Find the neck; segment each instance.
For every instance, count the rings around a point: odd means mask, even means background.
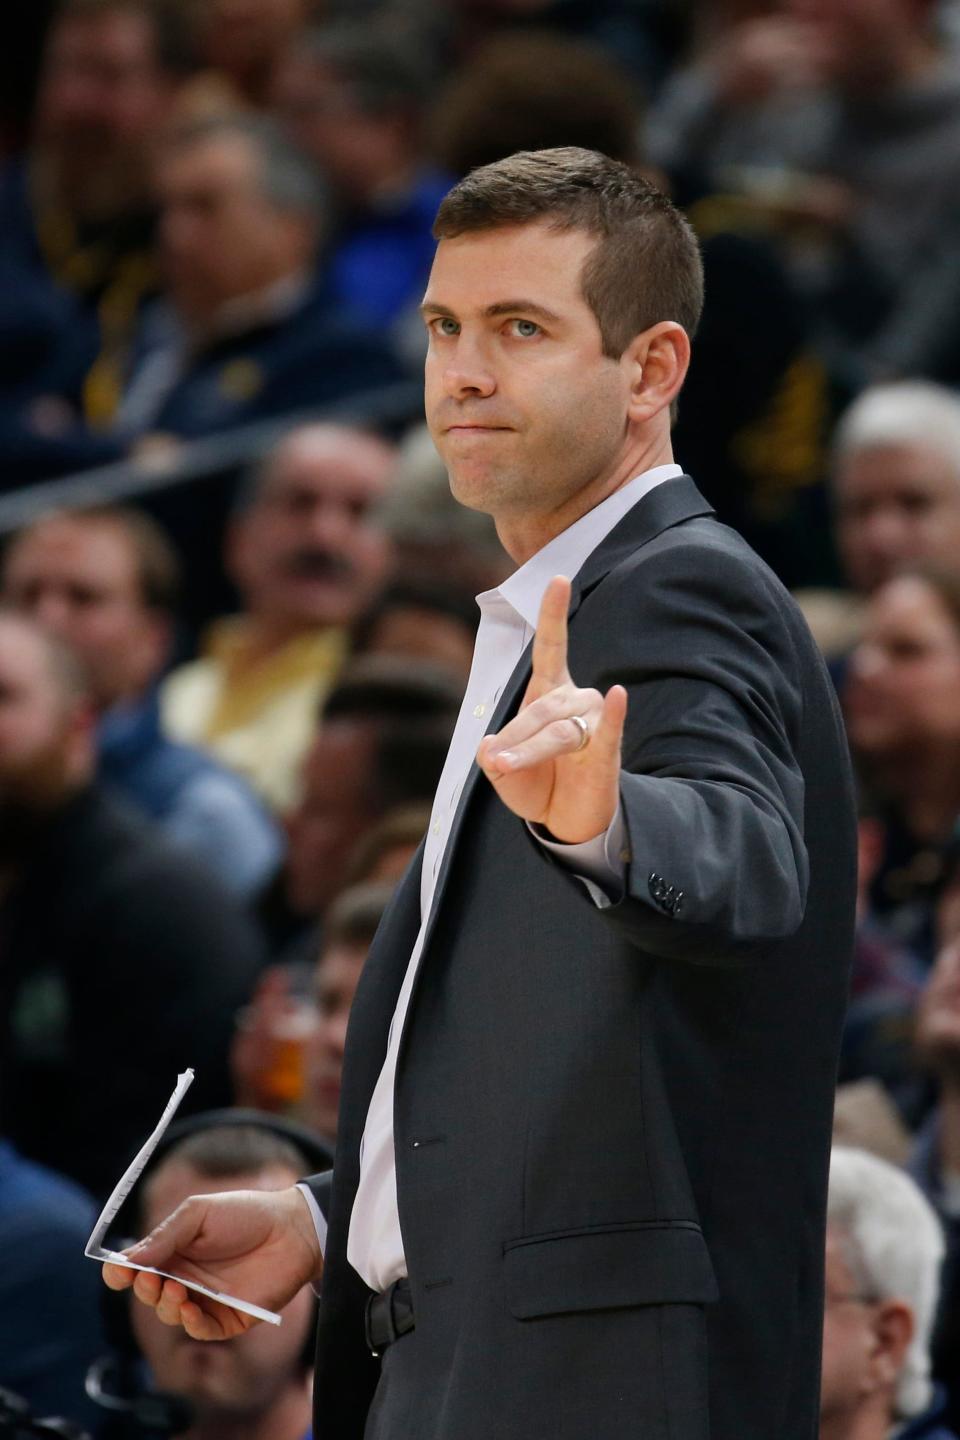
[[[246,631],[246,642],[243,647],[240,662],[240,668],[253,667],[272,657],[292,641],[304,635],[321,631],[331,628],[324,624],[308,625],[283,616],[249,616]]]
[[[310,1424],[311,1408],[311,1394],[309,1380],[304,1379],[291,1382],[287,1388],[269,1407],[259,1414],[231,1414],[217,1411],[203,1417],[184,1435],[183,1440],[301,1440]]]
[[[611,472],[604,474],[581,488],[551,512],[535,514],[513,513],[493,517],[501,544],[518,566],[522,564],[633,478],[657,466],[674,463],[669,432],[633,447]]]

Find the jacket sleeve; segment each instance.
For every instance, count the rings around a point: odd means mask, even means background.
[[[589,682],[581,679],[572,649],[571,667],[579,683],[626,685],[629,699],[620,793],[627,833],[624,894],[601,912],[635,944],[652,954],[699,963],[737,963],[764,944],[795,932],[803,917],[809,872],[803,837],[804,784],[797,755],[804,721],[798,645],[809,645],[791,601],[754,558],[736,550],[674,543],[643,561],[641,585],[635,559],[612,574],[585,599],[574,625],[587,628],[587,649],[601,657]]]

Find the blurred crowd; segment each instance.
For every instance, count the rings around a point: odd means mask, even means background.
[[[683,206],[702,240],[708,297],[675,427],[675,453],[725,521],[742,531],[799,598],[836,682],[857,770],[861,808],[859,920],[838,1088],[828,1236],[821,1440],[947,1440],[960,1429],[960,4],[952,0],[159,0],[47,0],[32,7],[0,104],[0,1388],[107,1437],[186,1435],[191,1440],[303,1440],[309,1428],[313,1296],[299,1296],[286,1326],[206,1349],[107,1296],[82,1248],[96,1213],[188,1064],[198,1076],[182,1108],[198,1117],[157,1158],[120,1219],[133,1236],[194,1190],[281,1185],[331,1163],[347,1017],[365,956],[396,882],[421,841],[470,668],[481,594],[511,570],[488,518],[454,504],[416,399],[426,337],[417,309],[431,263],[435,206],[456,177],[518,149],[581,144],[641,168]]]

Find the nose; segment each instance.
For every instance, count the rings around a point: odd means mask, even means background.
[[[32,602],[22,607],[45,629],[59,635],[67,634],[71,617],[71,608],[68,598],[52,589],[42,591],[33,598]]]
[[[353,513],[347,504],[332,497],[325,497],[318,500],[311,508],[305,522],[305,530],[313,541],[331,550],[337,550],[348,543],[356,526],[356,520]]]
[[[453,399],[484,398],[491,396],[496,390],[496,380],[488,359],[478,344],[468,338],[461,332],[446,359],[443,371],[443,384],[446,395]]]
[[[906,558],[906,544],[908,532],[902,516],[892,507],[878,507],[863,521],[863,535],[865,544],[874,556],[889,561],[898,561]]]

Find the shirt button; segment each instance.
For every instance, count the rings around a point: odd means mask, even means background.
[[[474,707],[473,714],[474,718],[482,718],[485,713],[485,705],[481,703]]]
[[[439,836],[441,827],[439,821],[435,821],[432,826],[432,832],[434,836]]]

